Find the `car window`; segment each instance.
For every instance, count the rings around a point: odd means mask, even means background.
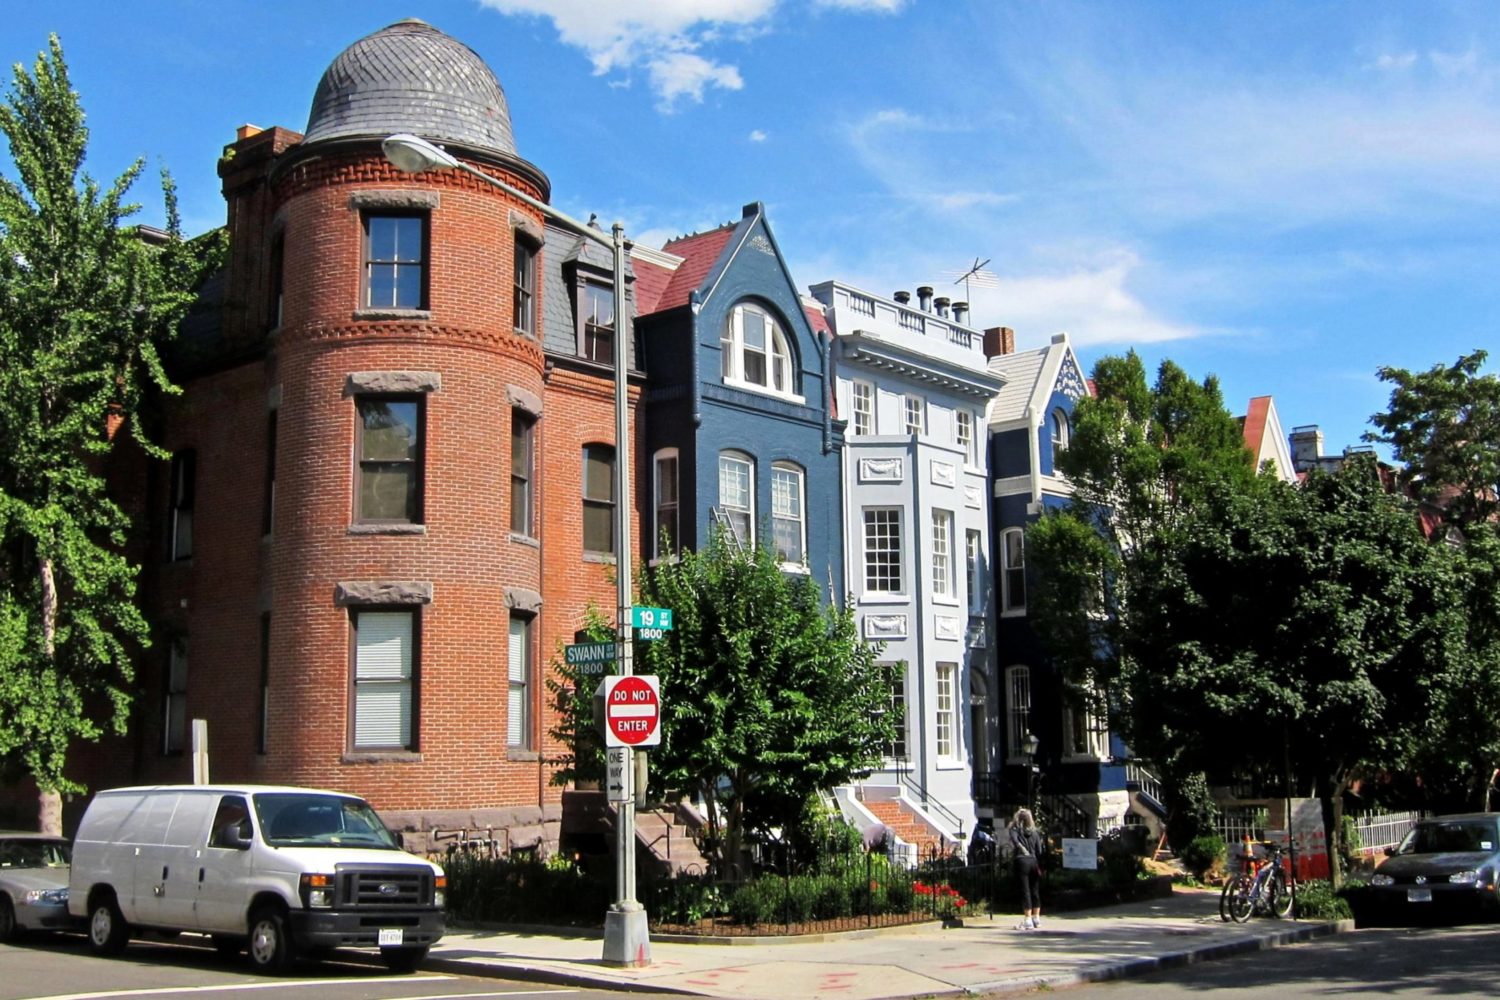
[[[71,858],[71,846],[66,840],[35,838],[0,840],[0,868],[60,868],[69,866]]]
[[[210,831],[210,846],[229,849],[236,848],[235,837],[247,840],[252,836],[248,807],[244,797],[227,795],[221,798]]]
[[[1411,830],[1398,849],[1399,854],[1457,853],[1492,852],[1497,850],[1496,825],[1480,820],[1465,821],[1420,823]]]
[[[376,813],[363,800],[341,796],[311,793],[268,793],[254,795],[254,806],[264,839],[273,846],[326,847],[357,847],[400,850],[394,839]]]

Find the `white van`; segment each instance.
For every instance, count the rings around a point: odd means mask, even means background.
[[[412,971],[444,932],[446,879],[441,867],[406,852],[363,799],[342,793],[291,787],[242,785],[133,787],[98,792],[89,804],[75,838],[67,908],[74,917],[86,917],[91,948],[102,955],[120,952],[136,928],[205,933],[227,955],[245,949],[258,970],[283,972],[298,954],[313,958],[333,947],[377,947],[392,971]]]

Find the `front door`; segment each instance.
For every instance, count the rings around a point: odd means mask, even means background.
[[[253,852],[249,846],[253,833],[247,800],[242,795],[225,795],[220,798],[198,866],[198,913],[199,929],[208,933],[242,934],[247,931],[247,911],[250,895],[250,881],[253,865]]]

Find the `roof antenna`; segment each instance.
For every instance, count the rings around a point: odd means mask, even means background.
[[[1000,288],[999,278],[995,273],[985,268],[993,259],[987,258],[982,261],[976,256],[973,265],[964,271],[954,270],[941,272],[944,277],[955,277],[954,284],[963,284],[965,288],[965,300],[972,302],[970,287],[971,282],[983,288]]]

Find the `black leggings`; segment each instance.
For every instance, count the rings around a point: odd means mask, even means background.
[[[1040,895],[1039,888],[1040,872],[1037,860],[1033,857],[1021,857],[1014,860],[1014,871],[1021,890],[1022,906],[1023,914],[1040,907]]]

